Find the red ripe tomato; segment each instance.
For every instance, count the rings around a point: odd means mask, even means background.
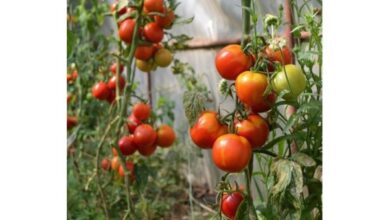
[[[164,36],[164,33],[162,28],[155,22],[150,22],[152,23],[149,23],[144,26],[143,33],[144,37],[149,41],[155,43],[157,43],[161,42]]]
[[[190,130],[190,135],[194,143],[201,148],[207,149],[208,148],[212,148],[214,141],[220,136],[227,133],[227,127],[223,125],[218,121],[217,114],[216,112],[206,111],[204,111],[197,120],[194,125]]]
[[[74,72],[73,70],[72,77],[72,78],[74,82],[77,78],[78,76],[78,72],[76,69]]]
[[[119,1],[115,1],[112,5],[111,3],[111,7],[110,9],[113,14],[117,9],[116,9],[118,2]],[[118,9],[118,16],[120,16],[124,14],[125,12],[126,14],[127,8],[125,7],[121,7],[123,8]]]
[[[109,170],[110,168],[110,162],[107,158],[103,158],[105,159],[102,159],[101,164],[101,168],[104,170]]]
[[[155,151],[157,149],[157,145],[155,143],[149,146],[146,146],[138,147],[138,152],[142,155],[147,157],[148,156],[152,155]]]
[[[111,77],[108,83],[108,87],[110,90],[114,90],[115,92],[116,88],[116,75],[115,75]],[[125,78],[122,76],[120,76],[119,81],[120,90],[122,91],[125,85]]]
[[[143,103],[138,103],[134,105],[132,114],[138,119],[142,121],[142,120],[146,120],[150,115],[151,109],[150,105]]]
[[[155,21],[160,27],[165,28],[169,28],[171,26],[175,19],[175,15],[173,11],[174,10],[169,9],[167,10],[166,11],[164,7],[164,12],[165,16],[157,16],[159,15],[154,16]]]
[[[111,167],[113,170],[117,170],[119,168],[120,164],[119,158],[120,157],[116,156],[112,158],[111,163]]]
[[[157,145],[164,148],[167,147],[171,146],[174,142],[176,138],[176,136],[174,131],[171,126],[166,125],[162,125],[158,128],[157,133]]]
[[[130,133],[134,133],[135,130],[137,126],[141,124],[141,120],[140,120],[137,118],[132,114],[128,117],[127,121],[127,125],[129,132]]]
[[[112,73],[113,74],[114,74],[115,76],[116,72],[117,63],[116,62],[112,64],[110,68],[110,70]],[[124,69],[124,67],[121,63],[119,70],[121,74],[122,73]]]
[[[279,50],[274,50],[269,46],[265,48],[265,53],[268,59],[272,62],[278,62],[282,64],[283,65],[291,64],[292,62],[292,54],[290,50],[287,46],[285,46]]]
[[[266,89],[268,84],[266,75],[249,71],[245,71],[238,76],[235,82],[236,92],[239,99],[244,103],[249,106],[253,106],[258,105],[264,101],[263,95]]]
[[[67,128],[68,130],[72,128],[77,125],[78,121],[77,117],[75,116],[67,116]]]
[[[157,134],[153,128],[153,127],[148,124],[142,124],[138,126],[137,127],[134,132],[134,141],[138,148],[148,147],[154,144],[156,140],[157,136]]]
[[[137,146],[134,142],[134,136],[132,135],[128,135],[130,136],[125,136],[121,138],[118,142],[118,145],[123,155],[127,156],[133,154],[137,150]]]
[[[252,59],[250,55],[246,55],[242,50],[240,45],[234,44],[225,47],[217,53],[215,60],[215,64],[218,72],[222,78],[229,80],[235,80],[239,74],[249,69],[252,65]]]
[[[234,192],[231,194],[227,195],[223,195],[221,206],[221,210],[224,215],[229,218],[233,219],[235,216],[238,208],[244,198],[240,192]]]
[[[121,23],[119,27],[119,35],[120,39],[128,44],[131,44],[133,33],[135,25],[135,21],[132,19],[127,19]]]
[[[126,167],[127,169],[130,173],[130,180],[133,181],[134,181],[136,177],[135,174],[134,163],[130,161],[126,161]],[[121,177],[124,177],[125,176],[125,172],[122,166],[119,166],[118,172]]]
[[[113,156],[118,156],[118,154],[115,148],[113,146],[112,148],[112,152]]]
[[[251,105],[252,112],[257,113],[265,112],[271,109],[271,108],[275,102],[277,97],[275,93],[273,92],[271,92],[267,97],[260,102],[252,106]]]
[[[111,104],[115,101],[116,96],[116,92],[115,90],[111,90],[110,89],[109,94],[106,99],[107,102]]]
[[[96,99],[100,100],[104,100],[108,97],[109,93],[109,89],[106,83],[102,82],[98,82],[100,83],[95,84],[92,89],[92,94]]]
[[[226,172],[241,172],[248,164],[250,160],[252,152],[252,149],[250,144],[246,138],[239,136],[235,134],[226,134],[219,137],[214,143],[212,149],[212,158],[216,166],[220,169]]]
[[[248,118],[239,122],[235,125],[236,129],[237,135],[244,137],[249,141],[252,147],[253,148],[257,148],[263,146],[266,141],[268,137],[269,132],[269,128],[267,123],[266,120],[259,115],[254,114],[250,114]]]
[[[72,82],[73,78],[71,74],[67,74],[67,82],[70,83]]]
[[[134,55],[137,59],[146,61],[147,60],[153,56],[155,52],[153,45],[149,46],[138,46],[135,51],[135,55]]]
[[[147,12],[158,12],[163,13],[164,8],[164,4],[163,0],[145,0],[144,3],[144,10]]]

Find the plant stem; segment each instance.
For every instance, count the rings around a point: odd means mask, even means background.
[[[251,169],[253,166],[253,154],[249,163],[249,167],[245,169],[245,174],[246,186],[248,194],[249,199],[250,207],[253,212],[253,214],[257,220],[258,220],[257,213],[256,215],[256,210],[254,206],[252,194],[251,189],[251,183],[252,169]]]
[[[251,6],[251,0],[241,0],[242,10],[242,27],[243,25],[241,44],[241,48],[244,48],[247,43],[249,39],[250,27],[250,14],[249,10]]]

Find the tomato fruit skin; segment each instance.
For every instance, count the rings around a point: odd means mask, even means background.
[[[276,93],[272,92],[267,96],[267,97],[258,103],[252,106],[251,107],[252,112],[257,113],[265,112],[271,109],[271,108],[274,104],[277,98],[277,97]]]
[[[134,181],[136,177],[135,174],[135,168],[134,170],[135,166],[134,163],[130,161],[126,161],[126,168],[129,170],[130,174],[130,180],[133,181]],[[124,177],[125,176],[125,172],[122,166],[120,165],[118,169],[118,172],[121,177]]]
[[[239,136],[235,134],[225,134],[217,138],[213,145],[212,150],[212,158],[216,166],[220,169],[226,172],[241,172],[248,164],[250,160],[252,152],[252,148],[249,142],[246,138]]]
[[[115,92],[116,88],[116,75],[115,75],[111,77],[108,83],[108,87],[110,90],[114,90]],[[121,92],[125,86],[125,78],[122,76],[120,76],[119,81],[119,86]]]
[[[162,125],[158,128],[157,133],[157,145],[163,148],[165,148],[171,146],[174,142],[176,138],[176,136],[174,130],[168,125]]]
[[[192,128],[190,128],[190,135],[192,140],[197,146],[201,148],[206,149],[212,148],[214,141],[220,136],[227,133],[227,126],[222,125],[218,120],[216,112],[208,111],[204,111],[206,112],[202,112]]]
[[[114,157],[117,156],[118,156],[118,154],[115,148],[113,146],[112,148],[112,153]]]
[[[138,46],[135,51],[135,55],[134,55],[136,59],[143,60],[145,61],[149,59],[153,56],[155,51],[153,45],[151,46]]]
[[[136,118],[142,121],[148,119],[150,117],[151,109],[150,105],[149,105],[145,103],[138,103],[133,106],[132,113]]]
[[[68,130],[72,128],[77,125],[78,121],[77,117],[75,116],[67,116],[67,128]]]
[[[239,74],[249,69],[252,64],[252,60],[251,56],[247,55],[242,51],[241,46],[236,44],[232,44],[225,47],[218,52],[215,59],[215,65],[219,74],[220,74],[222,78],[229,80],[235,80]]]
[[[241,203],[244,199],[244,198],[240,192],[234,192],[228,195],[223,195],[221,206],[221,210],[224,215],[229,218],[233,219],[235,216],[238,208]]]
[[[155,69],[158,66],[153,62],[145,61],[137,59],[136,60],[136,65],[138,69],[144,72],[148,73]]]
[[[163,0],[145,0],[144,3],[144,10],[147,12],[158,12],[163,13],[164,9],[164,4]]]
[[[130,136],[125,136],[121,138],[118,142],[118,145],[123,155],[127,156],[130,155],[134,154],[137,149],[137,146],[134,141],[134,136],[132,135],[128,135]]]
[[[155,43],[159,43],[163,39],[164,35],[163,29],[155,22],[153,22],[146,24],[144,27],[143,33],[145,38],[149,41]]]
[[[268,85],[267,79],[266,75],[260,73],[256,73],[251,71],[245,71],[238,76],[235,82],[236,92],[239,99],[244,103],[249,106],[255,106],[261,104],[264,100],[263,95]]]
[[[117,63],[113,63],[110,68],[110,70],[112,73],[112,74],[116,75],[116,71]],[[121,63],[119,69],[120,73],[122,73],[124,69],[124,67]]]
[[[274,91],[278,94],[280,94],[283,90],[287,90],[289,92],[283,96],[284,99],[289,100],[295,99],[305,90],[306,84],[306,78],[302,71],[298,66],[291,64],[287,65],[285,65],[280,72],[276,73],[274,78],[272,80],[272,86]],[[284,72],[284,68],[285,70],[287,72]]]
[[[109,93],[109,89],[106,83],[102,82],[98,82],[100,83],[95,84],[92,89],[92,94],[96,99],[100,100],[104,100],[108,97]]]
[[[118,156],[114,156],[111,161],[111,166],[112,170],[117,170],[119,168],[120,164],[119,158]]]
[[[157,145],[155,144],[153,144],[149,146],[144,146],[138,147],[138,152],[142,155],[146,157],[147,157],[153,154],[157,148]]]
[[[155,58],[155,62],[158,66],[163,67],[168,67],[172,61],[173,60],[173,56],[171,52],[168,50],[164,48],[160,48],[156,53],[154,57]]]
[[[157,136],[157,134],[153,127],[148,124],[142,124],[138,126],[137,127],[134,132],[134,141],[138,148],[148,147],[154,144],[156,140]]]
[[[280,49],[274,50],[269,46],[265,48],[265,53],[268,59],[272,62],[278,62],[282,64],[283,65],[291,64],[292,62],[292,54],[290,49],[286,46],[285,46]]]
[[[127,19],[121,23],[119,27],[119,35],[120,39],[128,44],[131,44],[132,40],[133,33],[135,26],[135,21],[132,19]]]
[[[166,10],[164,7],[164,12],[165,16],[157,16],[159,15],[154,16],[155,21],[159,26],[163,28],[167,28],[171,27],[175,19],[175,15],[173,11],[174,10],[168,9]]]
[[[269,127],[266,120],[259,115],[255,114],[250,114],[248,118],[239,122],[235,125],[236,129],[237,135],[244,137],[249,141],[253,149],[255,148],[259,148],[264,145],[268,137],[269,133]]]
[[[116,91],[114,90],[109,90],[109,94],[106,99],[107,102],[111,104],[115,101],[116,97]]]
[[[101,163],[101,167],[102,169],[107,171],[108,170],[110,169],[110,163],[111,163],[107,158],[103,158],[105,159],[102,159]]]
[[[142,123],[141,120],[140,120],[133,115],[135,114],[132,114],[128,117],[127,122],[127,127],[129,131],[129,133],[133,134],[137,126],[141,124]]]

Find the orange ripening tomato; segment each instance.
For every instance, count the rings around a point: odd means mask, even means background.
[[[142,121],[143,120],[147,120],[145,119],[149,118],[151,111],[151,106],[145,103],[138,103],[134,105],[132,111],[133,109],[132,113],[136,118]]]
[[[158,128],[157,133],[157,145],[164,148],[171,146],[174,142],[176,138],[176,136],[174,130],[168,125],[162,125]]]
[[[118,156],[118,154],[115,148],[113,146],[112,148],[112,152],[113,156]]]
[[[108,83],[108,87],[110,90],[114,90],[115,92],[116,88],[116,75],[115,75],[111,77]],[[121,92],[125,86],[125,78],[122,76],[120,76],[119,79],[119,86]]]
[[[269,132],[269,128],[266,120],[259,115],[255,114],[250,114],[248,118],[239,122],[235,125],[236,129],[237,135],[244,137],[249,141],[253,149],[254,148],[258,148],[264,145],[268,137]]]
[[[110,162],[107,158],[103,158],[105,159],[102,159],[101,164],[101,168],[104,170],[109,170],[110,168]]]
[[[218,52],[215,59],[215,65],[219,74],[220,74],[222,78],[229,80],[235,80],[239,74],[249,69],[252,65],[252,59],[250,55],[246,55],[242,50],[240,45],[233,44],[225,47]]]
[[[267,46],[265,50],[265,53],[268,59],[272,62],[278,62],[282,64],[283,65],[291,64],[292,62],[292,54],[290,50],[287,46],[285,46],[282,48],[277,50],[273,50],[270,46]]]
[[[143,34],[146,40],[151,41],[149,42],[157,43],[161,42],[164,36],[164,33],[162,28],[155,22],[151,22],[151,23],[146,24],[143,29]]]
[[[100,100],[104,100],[108,97],[109,93],[109,89],[106,83],[102,82],[98,82],[100,83],[95,84],[92,89],[92,94],[96,99]]]
[[[164,9],[164,1],[162,0],[145,0],[144,3],[144,11],[149,12],[158,12],[163,13]]]
[[[128,135],[130,136],[125,136],[123,137],[118,141],[118,145],[123,155],[126,156],[133,154],[137,150],[137,146],[134,141],[134,136],[132,135]]]
[[[72,72],[72,77],[73,81],[77,81],[76,80],[78,76],[78,71],[76,70]]]
[[[167,11],[164,7],[164,12],[165,16],[157,16],[159,15],[154,16],[155,21],[160,27],[165,28],[169,28],[173,23],[175,19],[175,15],[172,9],[168,9]]]
[[[156,140],[157,136],[157,134],[153,128],[153,127],[148,124],[142,124],[138,126],[137,127],[134,132],[134,141],[138,148],[148,147],[154,144]]]
[[[266,75],[260,73],[256,73],[251,71],[245,71],[238,76],[235,82],[235,86],[237,95],[240,100],[244,103],[249,106],[253,106],[258,105],[263,102],[263,95],[268,85],[267,79]]]
[[[117,64],[116,62],[112,64],[110,68],[110,71],[113,72],[111,73],[115,75],[117,71],[116,72]],[[120,73],[122,73],[124,69],[124,67],[121,63],[119,69]]]
[[[128,117],[127,122],[127,127],[129,131],[129,133],[134,133],[134,131],[138,125],[140,125],[142,122],[132,114]]]
[[[218,121],[217,114],[218,113],[210,111],[206,111],[202,113],[201,114],[200,116],[197,120],[192,128],[190,128],[190,135],[193,142],[199,147],[205,149],[212,148],[214,141],[220,136],[227,133],[227,126],[223,125]]]
[[[128,44],[131,44],[132,40],[133,33],[135,26],[135,21],[132,19],[127,19],[121,23],[119,27],[119,35],[120,39]]]
[[[120,164],[119,158],[118,156],[114,156],[111,161],[111,166],[112,170],[117,170],[119,168]]]
[[[135,55],[134,55],[137,59],[146,61],[147,60],[149,59],[154,55],[155,51],[154,46],[152,45],[150,46],[138,46],[135,51]]]
[[[250,160],[252,152],[251,146],[249,142],[246,138],[239,136],[235,134],[226,134],[219,137],[214,143],[212,149],[212,158],[216,166],[220,169],[226,172],[241,172],[248,164]]]
[[[126,167],[127,169],[130,173],[130,180],[133,181],[136,179],[135,172],[135,168],[134,163],[130,161],[126,161]],[[124,177],[125,176],[125,172],[122,166],[119,166],[118,172],[121,177]]]
[[[77,117],[75,116],[67,116],[67,128],[68,130],[72,128],[77,125],[78,121]]]
[[[154,144],[147,146],[142,146],[140,147],[139,145],[138,150],[138,152],[142,155],[146,157],[147,157],[153,154],[157,148],[157,146],[154,142]]]
[[[233,192],[233,193],[226,195],[228,194],[224,194],[222,198],[221,209],[222,213],[227,217],[232,219],[235,217],[237,210],[239,206],[243,200],[244,199],[243,195],[239,192]]]

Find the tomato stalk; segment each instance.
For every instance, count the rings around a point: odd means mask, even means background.
[[[241,0],[242,10],[242,19],[243,29],[241,43],[241,48],[244,48],[247,43],[250,36],[249,37],[250,29],[250,15],[249,10],[251,6],[251,0]]]

